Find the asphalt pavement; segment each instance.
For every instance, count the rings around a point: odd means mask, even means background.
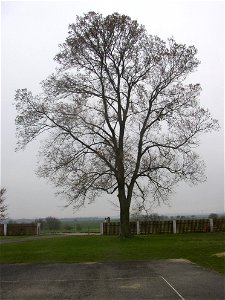
[[[146,299],[170,299],[174,300],[178,299],[203,300],[225,300],[225,279],[223,275],[216,272],[205,269],[185,260],[155,260],[153,261],[142,261],[94,263],[52,264],[4,264],[0,265],[0,280],[1,286],[0,299],[14,299],[18,300],[39,299],[47,300],[54,299],[66,300],[67,299],[88,299],[105,300],[111,299],[120,300],[133,299],[137,300]]]

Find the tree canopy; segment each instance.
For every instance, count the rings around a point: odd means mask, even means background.
[[[60,67],[42,83],[42,93],[35,96],[25,88],[17,90],[15,97],[18,114],[16,120],[18,140],[18,149],[24,148],[27,144],[42,134],[46,140],[40,151],[41,162],[38,174],[51,180],[58,189],[58,193],[66,197],[68,205],[72,205],[77,208],[83,206],[87,201],[91,202],[103,192],[111,194],[116,193],[120,205],[121,231],[123,236],[129,235],[129,210],[132,199],[136,198],[144,202],[151,199],[160,203],[167,200],[175,185],[180,181],[186,181],[195,184],[204,180],[204,165],[195,150],[201,134],[218,128],[218,123],[211,116],[208,110],[201,107],[199,99],[201,88],[199,84],[185,84],[185,78],[197,68],[199,61],[196,57],[197,51],[195,47],[177,43],[173,38],[163,41],[159,37],[148,34],[144,26],[127,16],[116,13],[104,17],[96,12],[90,12],[81,17],[78,16],[75,23],[70,25],[68,35],[55,58]]]

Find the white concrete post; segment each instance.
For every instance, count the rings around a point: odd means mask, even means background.
[[[137,235],[141,234],[140,233],[140,223],[141,222],[137,221]]]
[[[213,232],[213,219],[211,218],[209,219],[210,223],[210,232]]]
[[[103,228],[104,224],[102,223],[100,223],[100,234],[103,235]]]
[[[40,233],[40,228],[41,224],[39,223],[37,223],[37,235],[41,234]]]
[[[177,233],[176,226],[176,220],[173,220],[173,233],[176,234]]]
[[[4,224],[4,236],[7,236],[7,224]]]

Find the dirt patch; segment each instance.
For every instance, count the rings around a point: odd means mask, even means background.
[[[141,284],[137,283],[131,283],[133,284],[121,285],[120,288],[125,289],[132,289],[130,290],[135,289],[139,289],[143,286]]]
[[[192,263],[192,262],[186,259],[180,258],[178,259],[168,259],[168,261],[175,262],[179,262]]]
[[[220,253],[214,254],[212,255],[214,256],[221,257],[225,257],[225,252]]]

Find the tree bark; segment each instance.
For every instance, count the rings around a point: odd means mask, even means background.
[[[130,237],[130,227],[129,223],[130,219],[130,211],[129,213],[130,207],[130,202],[127,198],[124,191],[119,191],[119,196],[118,194],[120,205],[120,235],[122,238],[126,238]]]

